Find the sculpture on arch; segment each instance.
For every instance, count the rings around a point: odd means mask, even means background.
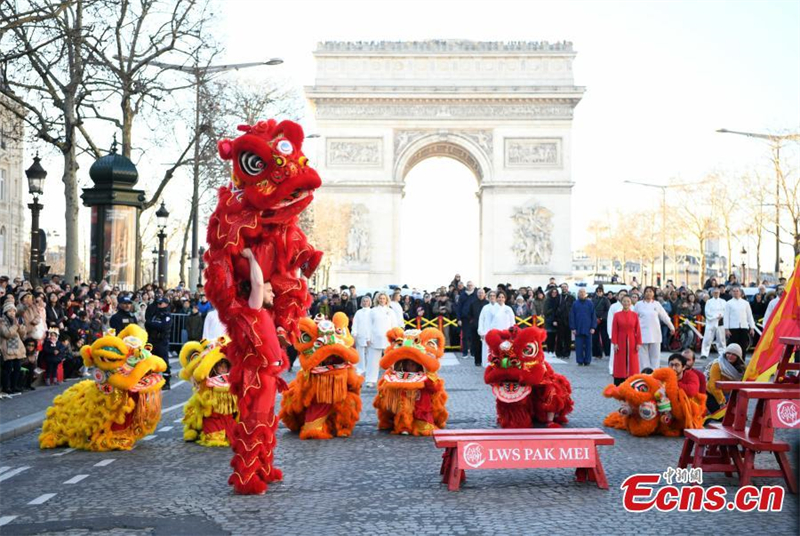
[[[552,220],[553,213],[537,203],[530,206],[516,208],[512,216],[515,225],[514,236],[514,242],[512,248],[517,258],[518,266],[545,265],[549,263],[553,251],[552,236],[553,225]]]

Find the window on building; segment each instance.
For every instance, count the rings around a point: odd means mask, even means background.
[[[0,227],[0,266],[6,265],[5,253],[6,247],[6,231],[5,227]]]

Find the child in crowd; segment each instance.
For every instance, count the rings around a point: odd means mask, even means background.
[[[44,340],[40,354],[46,366],[46,374],[45,385],[58,385],[57,373],[59,364],[63,361],[65,352],[64,346],[59,340],[59,330],[56,328],[50,328],[47,332],[47,336]]]

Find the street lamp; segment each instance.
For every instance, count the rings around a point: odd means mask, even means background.
[[[626,180],[623,183],[638,185],[648,187],[661,189],[662,193],[662,260],[661,281],[666,281],[666,222],[666,189],[672,187],[679,185],[662,185]],[[662,282],[656,283],[660,286]]]
[[[746,258],[747,252],[746,250],[743,246],[740,252],[740,253],[742,257],[741,263],[742,273],[742,286],[746,286],[747,282],[747,278],[745,268],[746,270]]]
[[[190,284],[200,284],[200,280],[198,252],[199,248],[199,175],[200,141],[200,104],[201,98],[200,91],[201,83],[205,81],[205,77],[210,74],[215,74],[231,70],[236,70],[264,65],[271,66],[283,64],[282,58],[272,58],[265,61],[233,64],[198,66],[189,66],[150,61],[151,65],[165,69],[175,70],[193,75],[195,79],[196,96],[195,111],[195,134],[194,145],[192,206],[193,211],[192,226],[192,237],[190,274],[189,278]]]
[[[156,212],[157,223],[159,231],[157,235],[159,241],[158,252],[159,265],[158,276],[158,285],[162,287],[166,287],[167,271],[166,255],[165,248],[166,228],[169,216],[169,212],[167,210],[163,201],[162,202],[160,207]]]
[[[151,281],[155,283],[157,280],[157,265],[159,250],[154,246],[151,252],[152,258],[151,256],[152,262],[152,272]]]
[[[33,203],[27,204],[32,213],[31,234],[30,261],[30,276],[31,284],[34,288],[38,285],[39,273],[39,261],[40,257],[39,250],[39,215],[43,205],[38,202],[38,196],[42,195],[44,182],[48,172],[41,166],[39,157],[37,153],[30,168],[25,171],[28,180],[29,190],[33,197]]]
[[[791,140],[800,140],[800,134],[776,135],[737,131],[733,131],[722,128],[715,131],[718,133],[725,133],[741,135],[754,138],[769,140],[775,153],[774,164],[776,172],[775,203],[775,233],[776,239],[775,246],[776,250],[775,257],[775,271],[776,275],[780,273],[780,202],[779,204],[781,178],[780,155],[781,142]]]

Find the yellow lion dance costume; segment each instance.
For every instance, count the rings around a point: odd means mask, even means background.
[[[386,350],[380,364],[386,371],[378,383],[378,393],[373,403],[378,415],[378,428],[384,430],[391,430],[393,434],[412,434],[416,436],[431,436],[434,431],[445,427],[448,416],[445,406],[447,399],[444,382],[436,373],[440,366],[439,360],[444,353],[445,338],[441,331],[434,328],[404,331],[400,328],[392,328],[386,335],[390,345]]]
[[[279,417],[291,431],[300,433],[300,439],[329,439],[333,437],[349,437],[358,421],[362,405],[360,394],[363,378],[355,372],[354,366],[359,360],[358,352],[353,348],[354,341],[348,330],[348,317],[342,312],[336,312],[330,322],[320,315],[316,319],[302,318],[299,322],[300,336],[294,346],[298,350],[302,369],[283,394]]]
[[[73,386],[54,399],[53,406],[48,408],[39,441],[40,448],[45,449],[67,445],[72,448],[95,451],[130,450],[138,440],[154,431],[161,417],[161,388],[164,383],[161,373],[166,370],[166,363],[159,357],[153,355],[146,349],[147,333],[136,324],[131,324],[116,336],[112,330],[89,346],[83,346],[80,351],[85,365],[92,368],[93,379],[83,381]]]
[[[635,374],[617,387],[613,385],[607,386],[603,393],[605,397],[618,399],[621,403],[619,410],[611,413],[604,420],[604,426],[626,430],[632,435],[641,437],[656,434],[672,437],[682,436],[684,429],[703,428],[706,395],[700,394],[692,399],[679,387],[676,373],[670,368],[658,368],[651,374]]]
[[[233,428],[237,417],[237,397],[230,392],[229,376],[230,364],[223,352],[228,341],[227,337],[222,337],[215,341],[189,341],[182,347],[179,358],[182,366],[179,377],[192,383],[194,392],[184,407],[184,440],[188,442],[196,441],[200,445],[210,447],[228,447]]]

